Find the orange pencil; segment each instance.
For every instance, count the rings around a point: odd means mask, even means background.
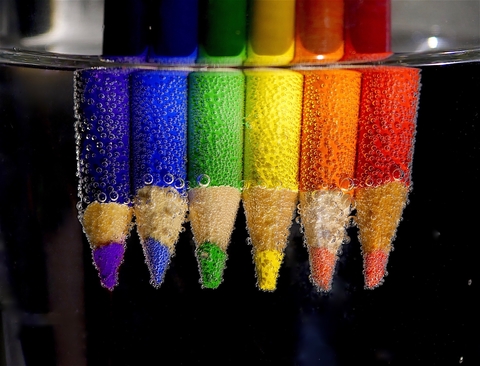
[[[356,143],[361,76],[359,72],[342,69],[304,71],[304,80],[303,117],[301,139],[300,180],[300,214],[304,235],[304,240],[309,252],[311,275],[311,282],[321,290],[329,292],[339,251],[342,243],[347,240],[346,229],[349,222],[353,192],[353,182],[355,165]]]
[[[343,32],[344,34],[344,0],[296,0],[295,31],[295,46],[294,59],[292,63],[325,63],[338,61],[342,58],[344,51]]]
[[[364,261],[365,287],[371,289],[380,285],[385,275],[387,262],[408,195],[411,183],[411,169],[420,83],[420,69],[399,67],[376,67],[361,70],[362,78],[361,99],[359,117],[359,128],[357,142],[356,182],[357,186],[355,193],[357,214],[356,218]]]

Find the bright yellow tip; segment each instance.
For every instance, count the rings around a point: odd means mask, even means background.
[[[260,289],[266,291],[274,291],[276,288],[276,284],[280,267],[284,256],[283,252],[278,251],[274,250],[265,250],[263,251],[256,251],[254,254],[254,258],[256,270],[257,280],[257,284]]]

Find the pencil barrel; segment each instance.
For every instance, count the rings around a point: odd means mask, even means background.
[[[358,147],[356,169],[356,178],[357,188],[355,194],[357,213],[356,219],[364,260],[365,283],[367,288],[375,288],[383,282],[388,258],[407,199],[411,183],[411,171],[420,85],[420,71],[414,68],[392,67],[379,67],[362,70],[362,83],[361,104],[359,118]]]
[[[233,229],[240,201],[242,184],[243,156],[244,77],[241,71],[225,69],[221,71],[194,72],[189,75],[188,152],[189,169],[188,174],[190,184],[189,199],[189,218],[196,245],[196,253],[202,286],[209,288],[217,288],[223,279],[223,271],[227,257],[226,252]]]
[[[75,72],[74,81],[75,116],[76,120],[75,126],[77,157],[77,173],[79,180],[78,193],[80,200],[77,206],[81,223],[91,247],[94,263],[98,271],[102,285],[111,290],[118,284],[118,268],[122,262],[127,238],[130,232],[132,216],[130,180],[130,141],[128,79],[130,71],[117,69],[88,69]]]
[[[135,71],[131,77],[132,154],[135,201],[134,205],[137,229],[151,275],[151,284],[156,287],[160,287],[171,257],[175,251],[175,245],[183,228],[187,210],[186,191],[187,124],[187,83],[188,71]]]
[[[299,158],[303,76],[296,72],[285,70],[246,70],[246,98],[244,164],[244,181],[243,200],[248,230],[253,248],[253,255],[256,268],[257,282],[260,289],[268,291],[275,291],[277,278],[298,198],[298,164]]]

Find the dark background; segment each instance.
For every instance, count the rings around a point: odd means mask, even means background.
[[[351,243],[345,246],[337,268],[331,294],[317,293],[308,280],[308,258],[296,223],[293,227],[277,289],[273,294],[257,291],[243,212],[239,213],[231,244],[223,283],[218,290],[201,290],[190,230],[183,233],[163,286],[157,291],[149,283],[149,275],[135,230],[129,240],[124,263],[120,270],[120,285],[111,293],[100,286],[89,248],[76,215],[77,190],[73,116],[73,83],[72,72],[0,67],[0,365],[129,365],[162,364],[169,365],[234,364],[291,365],[480,365],[479,308],[478,248],[480,161],[480,64],[471,63],[446,66],[429,66],[422,69],[422,85],[413,168],[413,189],[395,240],[385,283],[374,291],[363,289],[362,261],[356,230],[350,229]]]

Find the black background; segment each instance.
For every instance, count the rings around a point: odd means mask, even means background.
[[[471,63],[445,66],[430,66],[422,68],[422,86],[413,167],[413,189],[395,240],[384,285],[374,290],[363,289],[362,261],[356,229],[350,229],[351,243],[344,246],[337,268],[331,294],[317,293],[308,280],[308,259],[297,224],[293,225],[276,292],[266,293],[257,290],[242,208],[239,214],[228,253],[229,257],[223,283],[217,290],[201,290],[190,230],[183,233],[161,289],[155,290],[149,283],[149,275],[135,230],[129,240],[124,263],[120,270],[120,285],[111,293],[100,286],[88,244],[76,217],[76,187],[72,72],[0,67],[0,323],[4,330],[0,338],[0,364],[53,365],[128,365],[161,364],[169,365],[232,364],[291,365],[480,365],[479,322],[478,215],[480,169],[480,64]]]

